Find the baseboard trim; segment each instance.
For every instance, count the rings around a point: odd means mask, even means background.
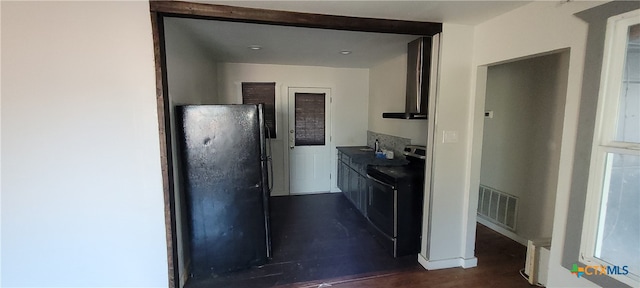
[[[527,246],[528,242],[526,238],[521,237],[514,233],[491,222],[482,218],[483,217],[477,217],[477,222],[504,236],[509,238],[525,246]]]
[[[427,270],[434,270],[461,267],[465,269],[472,268],[477,266],[477,258],[475,257],[467,259],[460,258],[456,258],[439,260],[432,261],[425,258],[422,254],[418,254],[418,262]]]
[[[462,268],[466,269],[470,268],[477,267],[477,257],[471,257],[473,258],[465,259],[460,259],[462,263]]]

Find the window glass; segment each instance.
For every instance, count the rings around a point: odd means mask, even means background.
[[[628,32],[626,52],[623,75],[620,92],[620,97],[618,109],[618,114],[615,141],[640,143],[640,23],[629,27]]]
[[[627,265],[630,273],[640,276],[640,156],[614,153],[608,153],[603,184],[603,196],[600,209],[601,213],[597,235],[595,257],[615,265]]]

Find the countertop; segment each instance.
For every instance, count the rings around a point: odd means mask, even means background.
[[[365,165],[386,166],[400,166],[405,165],[409,163],[404,157],[403,155],[394,155],[395,159],[376,158],[372,148],[365,146],[338,146],[337,149],[345,154],[350,157],[352,162]],[[367,149],[369,150],[362,150]]]

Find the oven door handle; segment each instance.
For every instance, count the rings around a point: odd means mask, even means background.
[[[395,190],[395,186],[389,184],[381,181],[375,178],[368,174],[366,176],[367,178],[376,182],[382,185],[390,188],[394,190]]]

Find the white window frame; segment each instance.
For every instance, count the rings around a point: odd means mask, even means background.
[[[604,218],[599,215],[606,215],[605,207],[601,212],[602,202],[607,200],[609,184],[604,182],[609,178],[604,171],[611,171],[607,167],[607,153],[614,153],[640,156],[640,143],[635,143],[614,141],[615,137],[621,86],[627,45],[628,29],[631,25],[640,24],[640,10],[635,10],[608,18],[600,87],[597,107],[596,122],[592,147],[590,170],[580,251],[580,262],[586,265],[616,265],[621,266],[625,263],[608,263],[595,257],[596,244],[602,242],[597,239],[599,226],[604,224]],[[607,275],[634,288],[640,286],[640,278],[630,273],[626,275]]]

